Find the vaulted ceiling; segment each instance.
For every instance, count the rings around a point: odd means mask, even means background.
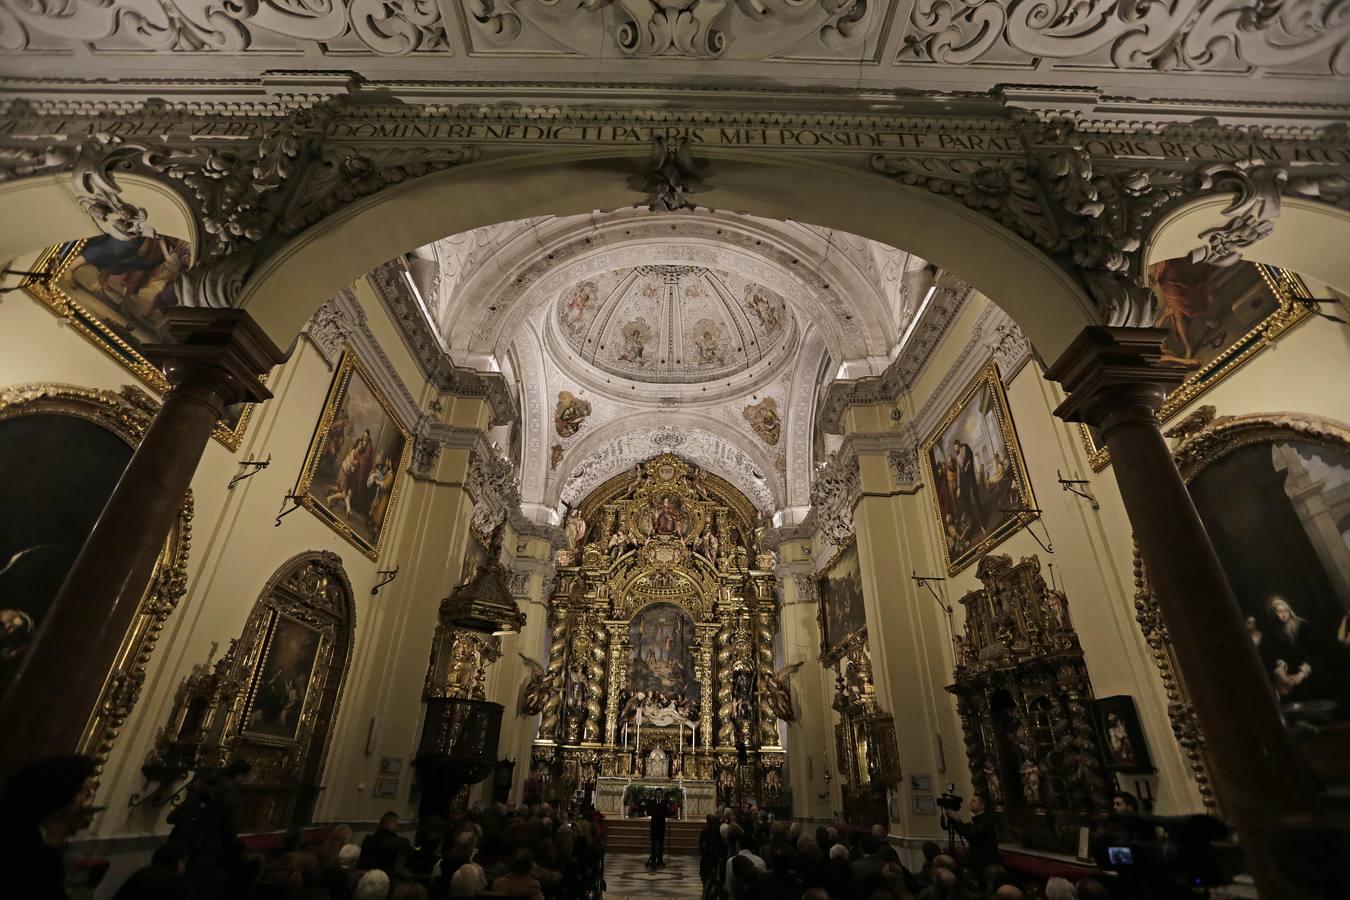
[[[220,4],[196,0],[0,0],[0,50],[13,54],[0,65],[6,75],[23,79],[118,78],[140,86],[135,91],[206,91],[211,81],[277,85],[282,92],[323,88],[305,73],[350,72],[408,98],[465,82],[567,82],[594,89],[641,82],[669,91],[676,84],[735,85],[753,94],[767,87],[844,89],[875,100],[925,92],[988,92],[998,84],[1086,86],[1119,96],[1230,100],[1242,102],[1345,100],[1344,85],[1329,77],[1350,75],[1350,19],[1341,3],[1307,0],[1270,3],[1253,0],[1080,0],[679,0],[265,0]]]
[[[408,272],[447,351],[458,364],[505,371],[516,389],[522,414],[518,442],[523,501],[539,515],[580,499],[603,480],[659,452],[673,450],[727,478],[765,511],[807,506],[813,447],[813,425],[822,388],[843,369],[852,377],[884,371],[933,279],[933,267],[910,254],[843,232],[708,210],[664,215],[628,208],[610,213],[508,222],[440,240],[407,255]]]

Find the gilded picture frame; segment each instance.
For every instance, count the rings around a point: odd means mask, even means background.
[[[944,564],[948,575],[954,575],[1039,517],[1035,500],[997,363],[992,359],[975,376],[941,422],[922,444],[920,453],[931,490],[932,508],[937,521]],[[972,450],[968,441],[957,440],[963,434],[969,435],[974,428],[980,446]],[[998,476],[994,482],[984,483],[990,473]],[[988,407],[982,412],[975,409],[977,401]],[[960,461],[969,462],[969,479],[965,478],[966,468]],[[969,496],[969,502],[957,501],[957,495]],[[990,430],[990,416],[997,426]]]
[[[1213,387],[1224,380],[1310,314],[1310,309],[1299,299],[1309,299],[1313,296],[1304,282],[1295,272],[1275,266],[1245,261],[1236,265],[1251,268],[1276,298],[1276,308],[1193,373],[1175,390],[1167,396],[1159,412],[1159,421],[1166,422]],[[1109,451],[1089,427],[1080,423],[1076,426],[1093,472],[1100,472],[1110,465]]]
[[[865,641],[867,627],[864,594],[861,579],[861,565],[855,535],[838,549],[816,574],[817,618],[820,629],[822,658],[837,659],[860,638]],[[832,617],[830,605],[839,601],[842,595],[838,589],[831,587],[831,582],[852,581],[856,578],[857,606],[842,616],[838,611]],[[831,632],[842,629],[831,628],[832,618],[835,625],[851,626],[836,634]],[[852,585],[845,589],[852,590]]]
[[[257,743],[275,745],[294,745],[300,743],[307,719],[313,717],[312,703],[324,680],[315,674],[325,672],[332,651],[330,638],[316,625],[274,608],[270,610],[248,688],[248,698],[243,713],[240,731],[241,736]],[[291,697],[293,708],[273,708],[272,699],[283,700],[277,691],[271,690],[272,684],[284,680],[287,673],[281,662],[292,635],[307,643],[300,646],[300,654],[294,658],[298,667],[291,675],[303,670],[304,684],[300,698]]]
[[[44,273],[44,278],[28,277],[22,285],[26,293],[55,315],[64,320],[87,340],[114,360],[159,396],[167,392],[169,385],[161,372],[130,342],[61,285],[71,279],[71,268],[90,239],[81,239],[54,246],[42,252],[32,268],[34,272]],[[227,418],[217,422],[212,436],[229,450],[236,451],[241,445],[256,404],[243,403],[227,409]]]
[[[193,494],[189,490],[153,570],[152,576],[109,672],[89,674],[103,679],[103,687],[75,751],[92,756],[100,772],[139,698],[148,665],[164,625],[186,592],[191,526],[194,508]],[[0,388],[0,423],[35,415],[59,415],[82,419],[102,427],[133,448],[138,445],[158,408],[154,398],[130,385],[117,392],[60,384],[25,384]]]
[[[336,369],[294,493],[304,506],[372,560],[378,559],[402,489],[413,446],[411,434],[395,415],[392,406],[350,346],[346,348]],[[358,454],[357,468],[347,477],[342,472],[353,450]],[[388,466],[385,476],[372,484],[371,477],[377,475],[382,463]],[[365,448],[358,446],[364,437]]]

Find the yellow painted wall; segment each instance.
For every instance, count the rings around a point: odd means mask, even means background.
[[[444,451],[434,483],[414,481],[406,472],[380,561],[372,561],[306,510],[295,511],[273,527],[284,496],[294,488],[333,375],[313,347],[301,339],[287,362],[273,371],[268,384],[275,398],[256,408],[237,453],[211,440],[192,482],[195,501],[187,592],[166,624],[148,668],[145,686],[107,765],[98,803],[108,806],[90,833],[97,837],[166,831],[161,810],[127,808],[128,797],[143,786],[139,770],[157,731],[167,719],[180,680],[216,646],[216,660],[240,631],[265,582],[291,557],[309,550],[329,550],[340,556],[354,589],[355,629],[353,649],[315,815],[318,820],[370,821],[389,808],[411,814],[406,800],[411,779],[410,764],[421,723],[421,694],[429,657],[437,606],[459,577],[472,505],[462,486],[468,463],[468,451]],[[59,382],[113,390],[136,382],[133,375],[25,293],[11,293],[0,304],[0,384]],[[410,390],[424,407],[433,395],[378,302],[363,282],[356,288],[372,330]],[[398,801],[372,799],[371,790],[381,756],[401,757],[404,762]],[[487,425],[482,400],[446,401],[445,419],[459,425]],[[227,491],[240,459],[270,455],[271,466]],[[372,598],[377,569],[401,568],[399,578]],[[371,716],[378,717],[370,754],[365,753]]]
[[[1048,581],[1052,562],[1055,582],[1066,591],[1096,695],[1133,694],[1158,774],[1147,779],[1161,815],[1197,810],[1201,801],[1172,735],[1161,680],[1135,619],[1132,533],[1110,468],[1093,474],[1077,430],[1051,414],[1063,397],[1057,385],[1046,381],[1033,360],[1019,372],[1006,391],[1041,518],[1032,528],[1055,548],[1049,555],[1024,528],[992,550],[1015,558],[1038,554]],[[971,786],[955,703],[945,690],[954,669],[949,628],[939,603],[911,580],[911,573],[945,576],[931,494],[926,486],[914,494],[897,493],[883,456],[863,454],[858,461],[864,494],[855,511],[875,678],[882,705],[894,714],[905,780],[892,804],[892,833],[917,841],[939,835],[936,817],[914,813],[909,776],[932,773],[935,792],[950,780],[965,794]],[[1260,412],[1296,412],[1350,423],[1350,329],[1310,317],[1192,404],[1213,404],[1221,416]],[[848,431],[873,432],[894,428],[887,415],[897,405],[909,419],[922,408],[958,359],[987,300],[977,295],[963,310],[910,393],[892,404],[850,410],[844,421]],[[957,632],[964,628],[960,596],[979,587],[973,564],[935,587],[945,603],[954,607]],[[1101,510],[1058,486],[1057,476],[1089,479]],[[814,746],[827,735],[803,735],[801,743]],[[1136,776],[1123,776],[1122,787],[1134,791]]]

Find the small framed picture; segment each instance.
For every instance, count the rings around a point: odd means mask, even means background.
[[[379,771],[379,775],[392,776],[401,775],[403,758],[391,757],[383,757],[380,762]]]
[[[1155,771],[1145,740],[1133,698],[1128,694],[1096,699],[1092,705],[1093,717],[1099,733],[1104,763],[1109,771],[1126,773],[1151,773]]]
[[[373,797],[379,799],[392,799],[396,798],[398,789],[398,778],[381,777],[376,779],[374,783]]]
[[[920,795],[916,794],[912,796],[913,809],[915,813],[921,815],[935,815],[937,810],[934,797],[930,795]]]

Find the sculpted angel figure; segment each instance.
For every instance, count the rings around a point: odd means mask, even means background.
[[[565,533],[571,548],[576,549],[580,548],[588,530],[588,525],[579,510],[573,509],[570,514],[565,525]]]
[[[551,691],[548,677],[544,666],[524,654],[519,654],[531,674],[521,687],[518,702],[518,715],[528,716],[540,713]]]
[[[777,673],[764,678],[762,689],[769,708],[776,718],[789,722],[795,721],[795,713],[792,703],[790,689],[791,678],[805,663],[800,661],[780,669]]]

